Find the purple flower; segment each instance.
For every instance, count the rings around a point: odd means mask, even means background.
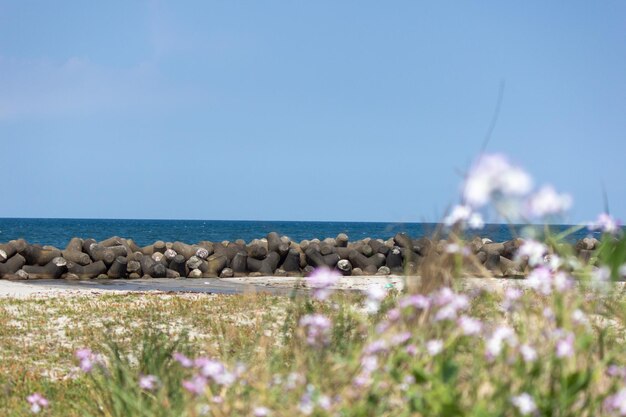
[[[139,379],[139,387],[143,390],[151,391],[156,389],[159,383],[159,379],[156,376],[152,375],[142,375]]]
[[[621,388],[617,393],[613,395],[608,397],[605,401],[604,406],[609,412],[617,412],[621,416],[626,416],[626,388]]]
[[[574,352],[575,352],[574,347],[574,342],[575,338],[573,333],[568,332],[559,337],[556,343],[556,357],[561,358],[569,357],[573,356]]]
[[[192,367],[193,365],[193,361],[181,353],[175,352],[172,356],[174,360],[180,363],[183,367],[188,368]]]
[[[99,357],[93,353],[91,349],[87,348],[82,348],[75,351],[75,356],[79,361],[79,366],[82,371],[86,373],[91,372],[95,364],[101,361]]]
[[[27,401],[30,405],[30,409],[32,413],[38,413],[44,408],[48,407],[49,402],[42,394],[35,392],[27,397]]]
[[[332,326],[332,322],[326,317],[320,314],[305,315],[301,318],[299,323],[301,327],[305,328],[307,343],[312,346],[320,346],[327,345],[330,341],[330,330]]]
[[[454,293],[451,289],[446,287],[434,294],[434,303],[440,307],[435,314],[434,319],[435,321],[450,320],[455,320],[459,311],[466,310],[469,306],[469,301],[468,297],[462,294]]]
[[[386,352],[388,349],[388,345],[386,341],[382,339],[378,339],[365,346],[363,353],[367,355],[371,355],[376,354],[382,352]]]
[[[427,309],[430,305],[430,299],[420,294],[412,295],[404,297],[399,300],[398,304],[400,308],[412,307],[416,309],[420,309],[422,310]]]
[[[397,346],[401,345],[405,343],[411,339],[412,335],[411,333],[407,331],[408,332],[404,332],[393,335],[389,343],[393,346]]]
[[[588,225],[588,229],[592,231],[596,230],[600,230],[604,233],[613,234],[617,234],[620,230],[621,226],[621,222],[615,219],[607,213],[601,213],[596,220]]]
[[[533,270],[528,276],[526,280],[529,286],[545,295],[550,295],[552,292],[552,272],[548,268],[544,267],[538,267]]]
[[[202,375],[196,375],[189,380],[184,380],[182,383],[183,388],[189,392],[194,395],[200,395],[205,392],[207,381]]]
[[[321,267],[316,269],[307,277],[305,279],[306,284],[310,287],[315,289],[313,293],[314,297],[320,300],[326,300],[331,293],[330,287],[337,284],[342,275],[338,271],[330,269],[326,267]]]
[[[418,349],[416,345],[413,344],[409,344],[411,345],[406,346],[405,350],[407,354],[411,356],[415,356],[418,352]]]
[[[361,360],[361,365],[363,369],[365,372],[370,373],[374,371],[378,368],[378,359],[376,356],[372,355],[365,355]]]
[[[463,334],[468,336],[480,334],[482,327],[482,323],[480,320],[464,315],[457,320],[458,327],[462,330]]]

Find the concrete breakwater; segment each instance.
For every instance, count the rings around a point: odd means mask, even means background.
[[[523,276],[527,271],[527,263],[524,259],[516,260],[515,253],[524,241],[520,239],[494,243],[487,239],[473,238],[463,250],[444,240],[435,240],[425,237],[414,239],[402,232],[387,240],[368,238],[351,242],[346,234],[340,234],[334,238],[305,240],[297,242],[273,232],[261,239],[255,239],[248,243],[242,240],[217,242],[201,241],[196,244],[157,241],[141,248],[130,239],[114,237],[98,242],[93,239],[72,238],[66,248],[28,244],[23,238],[0,244],[0,279],[35,279],[150,278],[194,278],[260,276],[268,275],[285,276],[305,275],[322,266],[336,269],[346,276],[403,274],[419,274],[420,268],[426,259],[452,259],[456,250],[464,253],[463,269],[473,275],[487,273],[497,277],[510,276]],[[580,257],[586,260],[599,243],[596,239],[587,238],[579,240],[575,247]]]

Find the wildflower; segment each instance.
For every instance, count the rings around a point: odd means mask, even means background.
[[[476,335],[480,333],[482,329],[482,323],[480,320],[473,318],[469,316],[463,315],[457,321],[458,326],[460,327],[464,335],[470,336],[472,335]]]
[[[481,207],[488,203],[492,197],[507,196],[520,196],[529,192],[532,186],[532,181],[530,177],[526,172],[519,168],[511,165],[504,155],[496,154],[489,154],[482,156],[470,171],[466,181],[463,194],[466,202],[473,207]]]
[[[88,348],[82,348],[75,351],[75,356],[79,361],[79,367],[83,372],[88,373],[92,370],[95,364],[100,361],[100,358],[92,352],[92,350]]]
[[[398,346],[403,344],[407,342],[412,336],[413,335],[409,332],[401,332],[403,333],[396,334],[392,336],[390,343],[393,346]]]
[[[365,355],[361,360],[361,365],[364,371],[368,373],[370,373],[374,371],[378,368],[378,359],[376,356],[372,355]]]
[[[172,354],[172,356],[174,360],[180,363],[183,367],[188,368],[192,367],[194,362],[183,354],[176,352]]]
[[[219,361],[206,358],[199,358],[195,360],[194,364],[204,378],[210,379],[219,385],[231,385],[236,379],[235,375],[227,370],[223,363]]]
[[[542,316],[548,320],[552,321],[553,320],[555,319],[555,315],[553,310],[549,307],[545,307],[542,312]]]
[[[333,323],[326,317],[319,314],[313,314],[311,315],[307,315],[302,317],[299,324],[306,329],[306,335],[307,343],[312,346],[320,346],[328,344],[330,340],[330,329]]]
[[[485,225],[485,223],[482,217],[479,213],[472,213],[469,218],[467,223],[470,229],[482,229]]]
[[[535,412],[538,409],[531,395],[527,393],[522,393],[521,395],[515,396],[511,398],[511,402],[518,410],[520,414],[524,415],[528,415]]]
[[[613,377],[618,377],[625,378],[625,382],[626,380],[626,367],[622,366],[618,366],[614,364],[607,366],[606,372],[608,376]]]
[[[480,229],[484,227],[484,222],[481,215],[479,213],[473,212],[471,207],[467,205],[455,205],[450,212],[443,220],[443,222],[446,227],[451,227],[457,225],[464,229],[467,226],[472,229]]]
[[[496,357],[501,353],[504,343],[512,347],[517,346],[517,337],[513,329],[507,326],[500,326],[495,329],[491,336],[486,342],[486,354],[488,359],[492,359]]]
[[[390,322],[394,322],[401,318],[401,311],[397,308],[396,308],[389,310],[387,313],[387,318]]]
[[[596,268],[592,273],[592,281],[599,282],[597,283],[607,282],[610,280],[611,276],[611,272],[609,268],[605,266],[600,268]]]
[[[27,401],[30,405],[30,409],[32,413],[38,413],[44,408],[48,407],[49,402],[42,394],[35,392],[27,397]]]
[[[414,356],[417,354],[418,350],[417,346],[413,344],[406,346],[405,350],[407,354],[411,355],[409,356]]]
[[[375,314],[379,310],[381,301],[385,298],[387,294],[387,290],[380,286],[371,286],[365,291],[367,298],[365,306],[367,310],[370,314]]]
[[[318,406],[322,409],[328,411],[331,407],[331,400],[329,396],[325,395],[320,395],[317,401]]]
[[[617,412],[621,416],[626,416],[626,388],[622,388],[615,394],[606,398],[604,406],[609,412]]]
[[[563,261],[558,255],[554,254],[549,254],[544,257],[544,263],[548,266],[551,271],[556,271],[563,265]]]
[[[556,357],[560,358],[571,357],[574,353],[574,336],[570,331],[562,336],[557,340],[556,347]]]
[[[426,349],[430,356],[435,356],[442,352],[444,345],[443,341],[439,339],[434,339],[436,340],[429,340],[426,344]]]
[[[369,355],[376,354],[382,352],[386,352],[388,348],[387,342],[386,341],[382,339],[378,339],[365,346],[364,351],[363,349],[364,354]]]
[[[522,291],[517,288],[509,287],[505,289],[504,299],[502,303],[502,308],[507,311],[512,311],[515,307],[516,302],[522,295]]]
[[[553,285],[556,290],[560,292],[563,292],[573,287],[573,281],[571,277],[563,271],[559,271],[554,274],[552,280]]]
[[[434,299],[435,303],[441,307],[436,313],[434,317],[434,321],[451,320],[455,320],[459,311],[466,310],[469,306],[469,299],[464,294],[457,294],[447,287],[435,294]]]
[[[430,299],[420,294],[412,295],[401,298],[398,302],[399,308],[405,308],[410,306],[419,309],[423,310],[427,309],[430,305]]]
[[[534,362],[537,358],[537,353],[535,349],[531,346],[527,344],[524,344],[520,346],[520,353],[522,356],[525,362],[529,363]]]
[[[259,407],[255,407],[253,410],[253,416],[256,417],[266,417],[270,415],[270,411],[268,408],[261,406]]]
[[[463,205],[455,205],[452,209],[449,215],[444,218],[443,221],[444,225],[448,227],[454,226],[455,224],[462,223],[468,220],[472,212],[471,206]]]
[[[621,225],[619,221],[615,219],[607,213],[601,213],[596,220],[596,221],[588,224],[588,229],[592,231],[597,230],[604,232],[602,233],[615,234],[620,231]]]
[[[528,215],[531,217],[543,217],[560,214],[568,210],[572,204],[572,197],[567,194],[558,194],[552,186],[547,185],[543,187],[528,199]]]
[[[314,411],[315,405],[313,398],[313,393],[314,389],[311,385],[307,385],[306,392],[302,395],[298,407],[301,413],[305,415],[310,415]]]
[[[142,375],[139,379],[139,387],[143,390],[151,391],[157,388],[159,381],[157,377],[153,375]]]
[[[524,257],[528,257],[528,262],[530,266],[535,266],[543,264],[544,255],[547,251],[547,247],[542,243],[531,239],[525,241],[519,248],[516,254],[515,258],[518,260]]]
[[[587,317],[584,312],[579,309],[575,309],[572,313],[571,317],[573,322],[573,323],[586,326],[589,325],[589,321]]]
[[[314,270],[309,276],[305,278],[305,282],[309,287],[314,288],[313,296],[319,300],[324,300],[328,298],[331,293],[330,287],[337,284],[342,275],[338,271],[330,269],[326,267],[321,267]]]
[[[528,276],[526,280],[529,286],[545,295],[550,295],[552,291],[552,274],[547,268],[543,267],[538,267],[533,270]]]
[[[184,389],[185,389],[189,392],[194,395],[201,395],[205,391],[207,380],[203,376],[199,375],[195,375],[192,379],[188,380],[184,380],[182,383]]]

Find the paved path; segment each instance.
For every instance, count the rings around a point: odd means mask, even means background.
[[[265,292],[273,294],[288,295],[294,291],[294,286],[298,286],[298,291],[308,291],[301,286],[302,278],[270,277],[247,278],[213,279],[209,278],[189,279],[170,279],[164,278],[125,280],[121,279],[91,280],[38,280],[12,281],[0,280],[0,297],[26,297],[36,295],[52,295],[95,294],[109,292],[146,292],[150,291],[173,292],[211,293],[222,294],[237,294],[253,292]],[[363,276],[361,277],[343,277],[334,289],[353,291],[364,290],[373,286],[380,286],[402,290],[404,286],[404,277],[396,276],[383,277],[379,276]],[[483,278],[463,278],[458,281],[461,289],[473,289],[480,288],[496,291],[502,291],[509,286],[520,287],[526,287],[528,281],[521,279]],[[625,282],[618,282],[612,287],[617,291],[626,291]]]

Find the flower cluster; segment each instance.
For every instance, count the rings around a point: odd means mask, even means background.
[[[318,267],[309,275],[305,279],[307,286],[314,289],[313,297],[319,300],[324,300],[328,298],[332,292],[331,287],[337,284],[342,275],[338,271],[329,269],[328,267]]]
[[[227,368],[225,364],[217,360],[204,357],[197,358],[193,360],[180,353],[175,353],[171,356],[184,367],[194,369],[195,373],[191,378],[183,381],[182,384],[187,391],[194,395],[199,395],[205,392],[207,385],[211,383],[221,386],[229,386],[236,382],[240,372],[232,372]]]
[[[88,373],[92,371],[94,366],[100,364],[100,365],[104,363],[101,355],[94,353],[91,349],[87,348],[82,348],[75,351],[75,356],[79,363],[79,367],[83,372]]]
[[[34,413],[39,413],[44,408],[49,407],[49,402],[42,394],[35,392],[27,397],[27,402],[29,403],[31,412]]]
[[[466,221],[472,228],[472,223],[483,225],[482,219],[477,213],[473,213],[472,209],[477,209],[485,206],[491,202],[495,205],[499,213],[509,219],[516,219],[523,215],[528,218],[545,218],[550,216],[559,215],[567,211],[572,206],[572,197],[567,194],[558,193],[551,185],[542,186],[538,191],[530,195],[533,185],[530,175],[521,168],[512,164],[503,154],[486,154],[481,156],[470,170],[464,185],[463,198],[468,206],[457,206],[443,222],[448,225]]]
[[[306,335],[306,341],[310,346],[319,347],[327,345],[330,341],[330,331],[332,327],[332,321],[327,317],[320,314],[310,314],[302,317],[299,322],[300,327],[304,328]]]

